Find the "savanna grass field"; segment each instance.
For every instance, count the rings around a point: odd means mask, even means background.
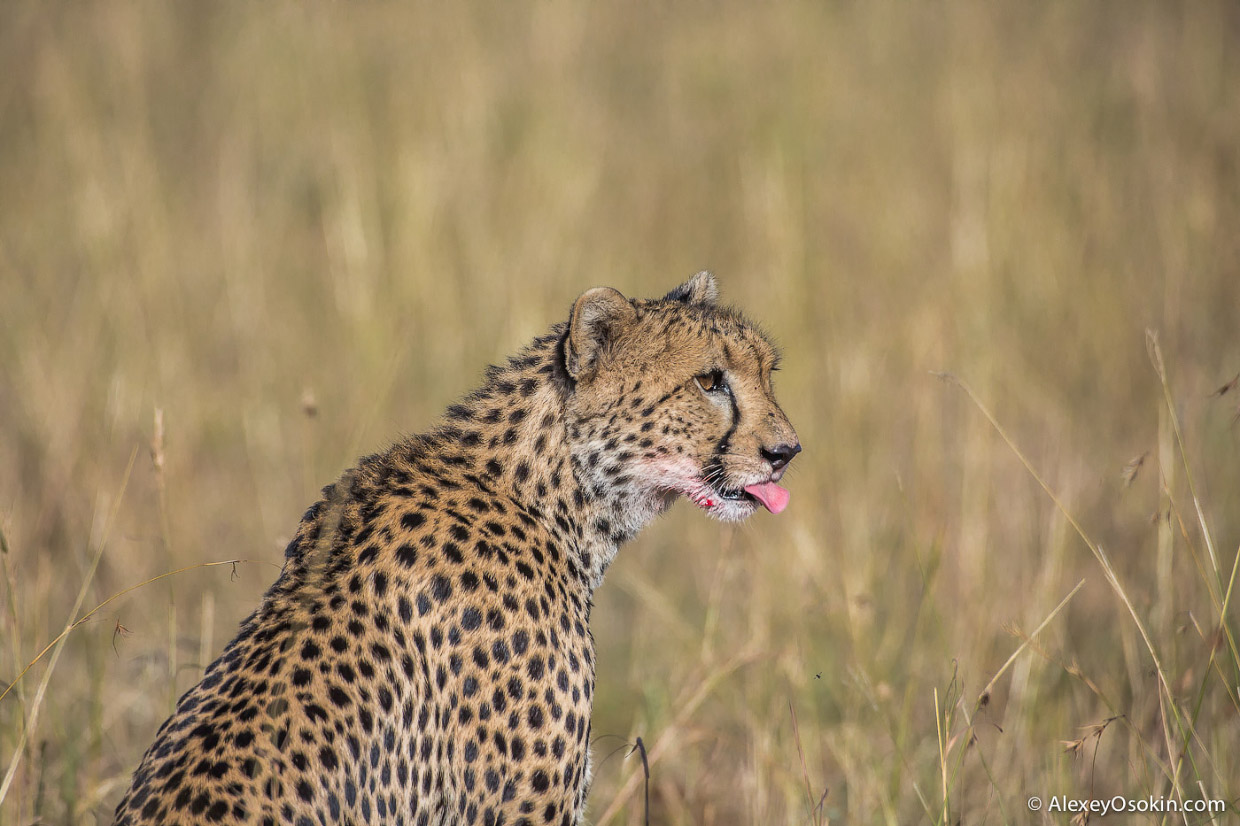
[[[1234,2],[724,2],[709,4],[6,3],[0,21],[0,824],[105,824],[157,728],[273,582],[302,511],[356,458],[432,425],[446,405],[481,382],[482,370],[564,319],[575,296],[595,284],[653,297],[708,267],[730,301],[764,324],[785,355],[776,391],[806,447],[788,474],[789,510],[723,526],[683,502],[620,552],[592,612],[598,663],[591,824],[642,824],[667,824],[999,824],[1100,822],[1069,807],[1114,798],[1164,807],[1107,821],[1192,824],[1240,821],[1240,594],[1240,16]]]

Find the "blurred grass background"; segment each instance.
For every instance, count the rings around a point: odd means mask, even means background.
[[[238,557],[255,563],[189,570],[121,597],[74,630],[51,671],[44,657],[0,703],[1,823],[107,823],[131,771],[178,694],[194,683],[277,573],[282,547],[318,489],[361,455],[426,426],[493,363],[564,317],[578,292],[602,283],[636,296],[658,295],[704,266],[716,270],[726,297],[763,322],[786,351],[778,391],[807,448],[790,475],[791,510],[729,529],[682,506],[624,550],[597,597],[598,678],[593,823],[641,823],[640,764],[627,745],[640,735],[652,756],[651,823],[1028,823],[1027,795],[1217,797],[1240,798],[1240,700],[1234,617],[1223,621],[1240,532],[1237,390],[1213,396],[1240,368],[1240,12],[1232,2],[875,3],[701,4],[6,4],[0,31],[0,524],[5,540],[0,677],[6,684],[75,618],[109,596],[173,568]],[[945,369],[971,384],[1090,535],[1107,550],[1150,645],[1086,545],[961,390],[930,375]],[[1079,590],[978,703],[978,692],[1082,578]],[[1157,331],[1169,373],[1170,408],[1147,352],[1146,328]]]

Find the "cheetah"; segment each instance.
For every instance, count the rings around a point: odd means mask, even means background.
[[[488,369],[483,386],[449,408],[437,428],[358,461],[309,508],[287,550],[284,570],[201,681],[182,696],[143,758],[116,812],[117,824],[408,824],[561,824],[582,824],[591,775],[589,744],[596,655],[589,626],[593,594],[620,546],[682,495],[719,520],[740,521],[762,507],[775,514],[786,508],[790,494],[777,483],[802,446],[772,392],[777,353],[766,337],[737,311],[718,305],[714,276],[701,272],[658,300],[630,300],[612,288],[593,288],[575,300],[568,318],[501,366]]]

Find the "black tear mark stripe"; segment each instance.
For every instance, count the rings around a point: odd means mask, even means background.
[[[723,470],[723,457],[727,452],[730,445],[730,440],[738,428],[740,423],[740,412],[734,395],[730,393],[726,395],[729,400],[732,412],[732,421],[730,427],[719,441],[716,450],[714,461],[711,463],[718,465],[721,471]]]

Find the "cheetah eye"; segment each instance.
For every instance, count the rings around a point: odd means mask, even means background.
[[[697,376],[693,379],[702,390],[709,393],[722,392],[727,392],[728,388],[721,370],[714,370]]]

